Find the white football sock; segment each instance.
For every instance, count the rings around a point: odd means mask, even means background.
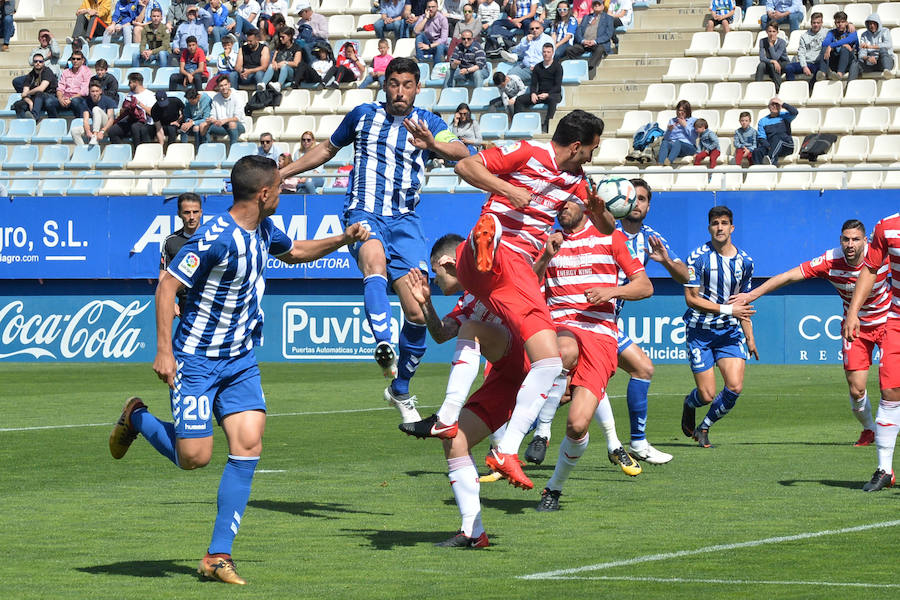
[[[594,414],[594,419],[602,428],[606,437],[607,443],[608,451],[611,452],[622,446],[615,429],[615,421],[608,396],[604,392],[604,396],[600,400]]]
[[[449,376],[444,400],[437,414],[439,421],[444,424],[449,425],[457,422],[462,408],[468,396],[471,386],[478,374],[480,366],[480,346],[475,340],[458,339],[453,357],[451,370]]]
[[[468,456],[448,459],[448,474],[452,488],[461,517],[461,525],[460,530],[468,537],[479,537],[484,531],[481,519],[480,490],[479,476],[472,455]]]
[[[494,432],[490,434],[491,444],[492,448],[497,448],[505,433],[507,428],[508,423],[504,423]]]
[[[878,468],[889,473],[893,471],[892,462],[897,435],[900,430],[900,402],[889,402],[882,398],[880,402],[876,423],[875,436],[878,454]]]
[[[850,398],[851,408],[854,415],[864,428],[865,429],[875,431],[875,424],[871,414],[871,410],[867,392],[861,399],[855,400],[851,395]]]
[[[562,370],[562,361],[559,356],[540,360],[533,363],[517,394],[516,404],[504,435],[499,444],[498,452],[505,454],[517,454],[522,441],[527,433],[548,396],[555,380]]]
[[[546,487],[555,491],[560,491],[577,463],[579,458],[584,454],[589,442],[589,435],[587,432],[584,437],[578,440],[573,440],[567,434],[561,444],[557,462],[553,474],[548,482]]]
[[[552,422],[558,409],[560,401],[566,389],[568,378],[568,370],[564,369],[555,380],[547,399],[540,410],[538,417],[534,435],[544,437],[549,441],[551,437],[551,430]]]

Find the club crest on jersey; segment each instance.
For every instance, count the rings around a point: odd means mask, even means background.
[[[501,154],[507,155],[518,150],[521,146],[521,142],[517,142],[513,144],[501,147]]]
[[[179,265],[178,270],[189,276],[193,276],[200,263],[199,257],[195,253],[189,252],[182,260]]]

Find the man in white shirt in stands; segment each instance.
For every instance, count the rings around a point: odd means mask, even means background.
[[[236,143],[240,135],[246,131],[242,121],[242,117],[244,113],[244,103],[239,100],[233,91],[228,80],[223,78],[218,83],[216,88],[218,92],[212,100],[211,116],[201,125],[199,133],[201,137],[207,134],[218,137],[228,136],[231,144]]]

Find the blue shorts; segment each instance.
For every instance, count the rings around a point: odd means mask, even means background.
[[[342,224],[346,227],[354,223],[360,222],[371,232],[370,239],[378,239],[384,247],[388,278],[392,282],[408,274],[412,268],[418,268],[427,276],[429,269],[428,254],[426,250],[425,237],[419,216],[411,212],[398,217],[383,217],[363,210],[355,209],[343,213]],[[358,242],[349,246],[350,253],[358,263],[358,253],[362,243]]]
[[[745,337],[740,326],[723,329],[686,328],[686,344],[690,360],[692,372],[697,373],[713,368],[719,359],[733,357],[748,360],[749,356],[747,351]]]
[[[170,391],[170,395],[176,438],[200,438],[213,436],[211,418],[213,414],[220,425],[223,418],[231,414],[252,410],[266,410],[265,398],[261,387],[260,372],[253,351],[247,352],[237,357],[221,358],[211,358],[175,351],[176,371],[174,382],[175,389]]]
[[[633,340],[629,336],[625,335],[621,328],[619,329],[617,335],[617,354],[620,354],[629,347],[634,344]]]

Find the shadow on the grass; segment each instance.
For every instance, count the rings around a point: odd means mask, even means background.
[[[412,477],[417,477],[427,475],[435,475],[446,476],[446,472],[431,471],[419,470],[410,470],[405,472],[406,475]]]
[[[122,575],[135,577],[154,578],[171,577],[177,575],[196,575],[196,567],[187,566],[182,563],[195,561],[197,559],[171,559],[169,560],[145,561],[125,561],[103,565],[98,565],[87,567],[79,567],[75,569],[81,572],[98,575]]]
[[[778,483],[784,486],[792,486],[799,483],[811,483],[831,487],[836,487],[840,488],[861,490],[865,482],[860,480],[844,481],[825,479],[794,479],[792,480],[782,480]]]
[[[454,534],[445,530],[439,531],[409,531],[391,530],[341,529],[348,536],[359,536],[367,539],[372,548],[378,550],[390,550],[396,547],[410,547],[422,544],[434,544],[451,538]],[[491,536],[491,541],[494,542],[494,536]]]
[[[352,514],[360,514],[390,516],[394,513],[376,512],[353,509],[344,504],[334,503],[308,502],[275,501],[269,500],[252,500],[248,503],[250,507],[287,513],[298,516],[327,519],[336,519],[341,518],[327,513]]]

